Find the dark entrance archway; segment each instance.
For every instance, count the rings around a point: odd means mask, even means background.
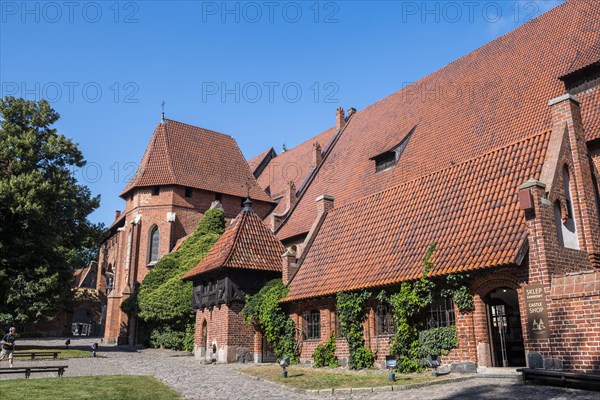
[[[493,367],[518,367],[526,365],[520,314],[519,308],[518,295],[514,289],[504,287],[493,290],[486,296],[485,301],[487,306],[488,328],[490,338],[492,362]]]

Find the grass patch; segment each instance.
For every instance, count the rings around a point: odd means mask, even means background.
[[[149,376],[140,376],[110,375],[108,376],[70,377],[35,379],[17,379],[0,381],[0,392],[3,398],[9,399],[64,400],[80,400],[84,399],[95,400],[121,400],[125,399],[132,400],[173,400],[182,398],[179,394],[154,378]]]
[[[19,346],[17,342],[17,349],[15,352],[15,354],[26,352],[59,352],[58,359],[77,358],[81,358],[92,357],[91,346],[89,351],[87,350],[73,349],[69,349],[53,347],[49,347],[30,345]],[[52,359],[52,356],[36,356],[35,360],[39,360]],[[21,361],[26,361],[31,359],[26,357],[16,357],[14,362]],[[97,357],[101,357],[99,354]]]
[[[392,384],[388,379],[387,371],[351,371],[335,369],[320,369],[295,365],[287,368],[288,372],[288,379],[281,378],[281,367],[274,365],[261,366],[245,368],[239,368],[242,372],[268,380],[286,385],[292,387],[304,389],[353,388],[364,387],[369,387],[388,386]],[[396,374],[396,382],[392,385],[400,385],[430,381],[438,379],[428,374]]]

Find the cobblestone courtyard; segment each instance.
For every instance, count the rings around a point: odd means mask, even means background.
[[[476,379],[397,392],[379,393],[332,397],[320,396],[310,396],[293,392],[278,385],[263,382],[241,375],[236,372],[240,365],[232,364],[203,365],[192,357],[182,352],[148,349],[137,352],[128,352],[115,347],[101,347],[100,354],[106,357],[93,359],[87,358],[72,359],[60,361],[24,361],[17,359],[14,366],[22,366],[31,364],[40,365],[65,364],[69,366],[64,376],[106,375],[110,374],[151,375],[181,393],[185,398],[209,400],[242,399],[246,400],[261,399],[324,399],[329,398],[352,399],[379,399],[383,400],[400,399],[546,399],[565,400],[569,399],[586,400],[598,399],[598,393],[539,386],[524,385],[500,381],[496,379]],[[64,340],[36,341],[27,341],[23,340],[16,343],[22,346],[29,345],[64,346]],[[72,339],[72,348],[88,349],[93,340],[83,339]],[[0,380],[19,378],[13,375],[0,375]]]

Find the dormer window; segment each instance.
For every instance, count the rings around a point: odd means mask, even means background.
[[[397,155],[394,151],[390,151],[380,155],[375,158],[376,168],[376,172],[382,172],[390,169],[396,165],[398,160]]]
[[[408,144],[409,141],[416,127],[416,124],[411,130],[402,140],[399,144],[384,152],[371,158],[371,160],[375,160],[376,173],[384,172],[393,168],[397,163]]]

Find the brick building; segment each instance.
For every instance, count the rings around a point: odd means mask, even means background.
[[[336,328],[335,294],[341,291],[395,289],[400,283],[418,278],[422,273],[423,258],[431,243],[437,243],[431,277],[468,273],[475,309],[461,314],[449,298],[437,298],[426,317],[436,326],[456,325],[460,344],[443,361],[458,366],[521,366],[537,358],[547,367],[600,373],[600,198],[600,3],[578,0],[569,1],[363,110],[337,108],[335,125],[295,148],[276,154],[272,147],[239,168],[257,188],[251,195],[255,212],[280,241],[279,269],[289,292],[283,303],[298,328],[302,360],[310,360],[316,346],[325,341]],[[212,273],[217,282],[227,282],[235,274],[251,271],[244,282],[267,280],[266,271],[258,268],[265,253],[274,254],[279,245],[272,241],[263,255],[248,252],[245,258],[225,266],[219,257],[205,258],[187,279],[194,280],[197,315],[196,355],[228,363],[247,356],[259,360],[264,348],[258,333],[239,324],[242,298],[206,303],[202,295]],[[372,298],[364,326],[366,344],[381,362],[388,353],[394,325],[385,306]],[[114,225],[132,230],[141,206],[127,196],[149,196],[154,181],[140,187],[137,176],[124,192],[128,225],[120,215]],[[234,233],[248,217],[244,210],[220,240],[220,248],[232,250],[239,243],[257,250],[268,235],[264,230],[241,239]],[[123,231],[117,258],[100,265],[107,267],[119,259],[126,272],[127,236]],[[121,271],[118,298],[130,294],[132,281]],[[347,358],[347,345],[340,338],[337,349],[341,361]],[[162,140],[165,155],[176,141],[157,139],[156,131],[152,141]],[[229,217],[236,216],[243,193],[236,191],[237,210],[229,209]],[[143,241],[134,255],[145,263],[146,255],[136,256],[148,246]],[[189,166],[189,159],[181,158],[164,167],[179,168],[177,161]],[[220,177],[240,183],[238,174],[231,172]],[[269,273],[279,274],[271,258]],[[156,216],[162,218],[170,204]],[[184,237],[189,230],[170,237]],[[248,211],[256,227],[258,219]]]
[[[220,362],[249,361],[261,362],[270,359],[274,361],[268,351],[268,347],[254,327],[245,323],[242,312],[246,295],[258,292],[265,283],[273,279],[281,278],[281,256],[285,251],[284,247],[253,210],[251,200],[246,200],[244,208],[226,229],[223,234],[199,264],[182,278],[194,282],[193,299],[196,316],[195,352],[198,357]]]
[[[136,173],[120,195],[125,201],[124,212],[117,211],[115,220],[109,228],[100,248],[98,277],[99,289],[107,296],[104,338],[107,342],[135,343],[136,326],[120,308],[122,302],[130,296],[150,270],[162,256],[169,253],[183,238],[192,233],[203,214],[216,201],[220,203],[228,219],[235,217],[242,208],[244,199],[248,196],[254,198],[254,210],[264,218],[273,207],[271,198],[259,187],[234,139],[230,136],[163,118],[156,128]]]

